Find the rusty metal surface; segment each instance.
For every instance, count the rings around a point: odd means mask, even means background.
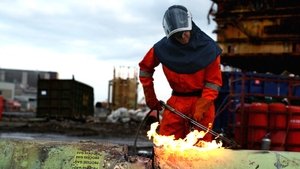
[[[253,169],[270,169],[275,168],[293,169],[300,168],[300,153],[293,152],[277,151],[265,151],[243,150],[218,149],[206,151],[198,151],[178,152],[180,151],[172,152],[168,152],[162,148],[156,147],[154,149],[154,168],[173,169],[183,168],[186,169],[244,169],[244,168]]]
[[[210,12],[217,24],[217,28],[215,31],[217,34],[217,40],[223,50],[223,56],[222,63],[227,64],[247,70],[255,71],[280,73],[285,70],[295,73],[300,74],[295,63],[300,61],[300,2],[293,0],[251,1],[233,0],[218,0],[220,1],[211,0],[217,5],[218,9],[214,9]],[[261,60],[261,62],[271,62],[277,66],[268,65],[264,67],[265,63],[260,64],[257,60]]]
[[[74,169],[81,169],[88,168],[92,169],[121,168],[151,168],[151,160],[146,158],[138,157],[128,157],[127,152],[127,147],[122,145],[110,144],[109,143],[101,144],[89,141],[83,142],[69,142],[47,141],[18,140],[14,139],[2,139],[0,142],[0,168],[3,169]]]
[[[137,107],[137,103],[138,93],[137,89],[138,85],[137,74],[135,68],[131,67],[126,67],[122,66],[114,69],[114,74],[113,79],[109,81],[108,92],[108,100],[110,101],[109,106],[110,109],[115,110],[121,107],[124,107],[128,109],[136,109]]]

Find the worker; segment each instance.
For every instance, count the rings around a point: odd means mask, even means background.
[[[158,100],[155,92],[153,75],[156,67],[161,63],[163,71],[172,90],[171,97],[167,100],[167,104],[179,111],[192,118],[204,126],[209,127],[213,124],[215,113],[214,101],[216,98],[222,84],[222,79],[220,67],[220,58],[221,50],[214,40],[202,31],[194,22],[191,14],[186,7],[179,5],[173,5],[167,9],[163,17],[163,26],[166,36],[160,40],[150,49],[139,63],[140,70],[139,74],[139,78],[144,90],[145,100],[147,105],[150,109],[160,111],[162,108]],[[158,130],[159,134],[169,136],[174,135],[175,139],[184,138],[190,132],[191,128],[189,121],[171,112],[167,109],[164,109],[162,118]],[[208,141],[212,141],[212,135],[208,134],[202,139]],[[194,128],[199,130],[201,128]]]

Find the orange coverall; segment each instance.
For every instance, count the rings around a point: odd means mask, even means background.
[[[185,93],[200,90],[202,90],[202,95],[196,96],[177,96],[173,95],[168,99],[167,104],[179,111],[192,118],[194,113],[195,105],[198,98],[202,97],[214,101],[217,97],[219,88],[222,84],[222,77],[220,67],[220,56],[217,56],[214,61],[204,68],[194,73],[189,74],[185,74],[177,73],[167,68],[166,66],[162,65],[163,71],[167,79],[169,84],[173,91]],[[191,128],[189,121],[173,113],[166,108],[163,113],[163,117],[160,123],[159,130],[159,135],[174,135],[176,139],[183,138],[190,132]],[[152,76],[155,70],[155,67],[161,64],[155,55],[154,48],[151,48],[147,53],[139,64],[140,68],[140,81],[144,87],[154,87],[153,80],[154,80]],[[197,122],[207,127],[208,127],[210,122],[212,125],[214,120],[215,114],[215,108],[213,104],[208,110],[208,111],[204,113],[202,120]],[[210,141],[213,137],[209,134],[205,135],[204,140]],[[199,130],[201,129],[195,128]]]

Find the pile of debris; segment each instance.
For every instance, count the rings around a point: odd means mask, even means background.
[[[112,113],[108,115],[106,119],[106,122],[111,123],[129,123],[130,121],[137,122],[141,122],[146,117],[148,113],[150,113],[148,119],[146,120],[150,121],[147,123],[150,123],[154,121],[157,121],[157,115],[156,111],[152,111],[151,113],[149,108],[137,109],[138,110],[129,109],[122,107],[117,109],[116,110],[111,112]],[[160,117],[161,119],[161,116]]]

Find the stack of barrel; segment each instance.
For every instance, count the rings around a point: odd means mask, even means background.
[[[245,104],[239,108],[236,112],[235,127],[235,140],[241,145],[245,148],[250,149],[260,149],[262,145],[262,140],[265,138],[269,138],[271,142],[270,149],[276,151],[300,151],[300,106],[290,105],[286,105],[282,103],[269,103],[255,102],[250,104]]]

